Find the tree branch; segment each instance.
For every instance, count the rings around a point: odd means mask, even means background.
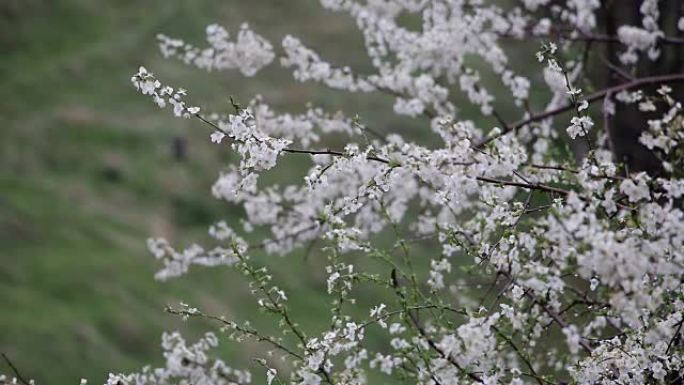
[[[671,83],[684,82],[684,74],[668,74],[637,79],[633,81],[627,82],[611,87],[606,88],[590,95],[584,99],[589,103],[601,100],[605,95],[619,92],[641,86],[662,83]],[[487,137],[473,146],[476,148],[480,148],[499,137],[537,121],[543,120],[560,114],[570,110],[576,106],[571,103],[560,107],[546,111],[542,113],[536,114],[504,127],[499,134]]]
[[[14,373],[15,376],[22,384],[27,385],[31,385],[31,382],[27,380],[23,377],[19,371],[7,356],[5,353],[0,353],[2,357],[3,358]]]

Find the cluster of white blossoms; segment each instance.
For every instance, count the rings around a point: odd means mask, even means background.
[[[105,385],[119,385],[150,384],[159,385],[176,383],[181,384],[212,385],[223,385],[246,384],[251,382],[251,376],[249,372],[232,368],[220,359],[211,357],[210,350],[218,346],[218,337],[212,333],[208,333],[203,337],[193,344],[188,346],[182,336],[176,332],[166,333],[162,336],[162,347],[164,352],[165,366],[158,368],[145,367],[141,372],[129,374],[110,374]]]
[[[181,88],[175,89],[169,86],[162,85],[160,81],[156,79],[152,73],[148,72],[146,68],[141,66],[136,74],[131,77],[131,81],[136,89],[145,95],[151,96],[156,104],[162,109],[168,105],[173,106],[175,116],[179,117],[188,118],[200,112],[200,108],[195,106],[189,106],[183,101],[183,97],[187,95],[187,91]]]
[[[660,105],[664,107],[661,109],[662,115],[657,119],[648,119],[648,129],[643,132],[639,138],[640,142],[650,150],[657,149],[666,155],[672,152],[682,151],[684,140],[684,115],[681,102],[674,99],[671,94],[673,89],[668,86],[662,86],[657,91],[657,95],[649,96],[639,92],[634,92],[630,94],[622,94],[622,101],[627,104],[634,103],[638,103],[638,109],[645,113],[650,113],[658,111],[656,106]],[[665,169],[672,171],[675,166],[663,158],[662,162]]]
[[[267,40],[252,31],[246,23],[242,25],[235,42],[230,41],[230,33],[220,25],[212,24],[206,28],[206,37],[209,47],[200,49],[179,39],[174,39],[162,34],[157,35],[159,46],[164,57],[176,57],[187,63],[206,70],[219,70],[238,69],[244,76],[253,76],[263,67],[271,62],[275,57],[272,46]]]
[[[626,51],[620,55],[620,61],[625,64],[634,64],[639,60],[637,52],[646,52],[650,60],[654,61],[660,57],[660,51],[656,44],[658,39],[663,37],[664,33],[658,24],[660,13],[658,5],[659,0],[645,0],[641,3],[640,10],[642,17],[642,27],[638,27],[626,25],[620,27],[617,32],[619,41],[627,47]]]
[[[245,208],[242,229],[231,229],[222,221],[209,230],[216,245],[176,251],[163,239],[150,240],[150,249],[163,263],[159,280],[184,275],[192,264],[231,266],[244,275],[259,307],[276,318],[281,333],[269,334],[254,329],[247,320],[231,320],[185,306],[170,313],[215,320],[233,341],[251,340],[265,345],[270,353],[257,357],[259,382],[308,385],[329,384],[412,383],[435,385],[480,384],[681,384],[684,379],[684,210],[684,113],[672,87],[684,81],[684,73],[637,77],[641,50],[656,58],[660,41],[667,38],[659,28],[659,1],[646,0],[641,7],[642,27],[619,26],[617,36],[599,35],[601,4],[598,0],[524,0],[505,7],[498,2],[457,0],[320,0],[323,7],[350,15],[361,30],[374,72],[363,73],[327,62],[292,35],[283,39],[280,64],[293,70],[294,78],[349,92],[375,92],[394,99],[394,113],[419,119],[441,139],[429,147],[406,140],[399,132],[379,134],[340,113],[327,113],[310,105],[302,114],[277,114],[259,97],[230,113],[201,113],[181,100],[186,93],[167,88],[143,68],[132,79],[136,88],[163,107],[167,101],[177,107],[177,116],[193,116],[212,131],[211,141],[238,154],[240,160],[223,171],[211,190],[215,197]],[[304,330],[288,305],[287,283],[277,286],[270,270],[249,258],[258,253],[281,255],[304,253],[313,244],[328,258],[321,289],[330,295],[330,320],[323,329]],[[205,348],[217,342],[211,336],[188,348],[176,334],[165,337],[166,368],[112,377],[110,384],[213,383],[247,384],[252,377],[209,358]],[[209,50],[199,50],[181,41],[161,36],[163,53],[208,70],[235,68],[250,76],[274,57],[272,45],[244,26],[234,44],[222,27],[208,27]],[[654,174],[628,169],[615,158],[608,129],[612,117],[631,106],[646,117],[640,140],[660,161],[661,170]],[[621,65],[608,63],[624,80],[607,86],[595,78],[586,57],[587,40],[596,44],[622,42],[627,50]],[[268,184],[258,178],[264,171],[286,167],[289,156],[311,160],[305,177],[287,184]],[[519,44],[548,37],[530,68],[515,70],[509,55],[520,54]],[[343,133],[349,142],[336,150],[320,146],[329,133]],[[588,151],[572,154],[565,145],[579,136]],[[462,103],[472,103],[478,114],[469,117],[455,104],[460,92]],[[422,21],[419,27],[403,26],[406,14]],[[370,300],[377,301],[370,309],[361,307]]]

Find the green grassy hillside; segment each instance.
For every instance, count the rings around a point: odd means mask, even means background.
[[[281,107],[294,106],[313,98],[312,89],[293,83],[283,70],[275,69],[258,81],[224,73],[206,74],[160,58],[154,37],[158,32],[200,39],[206,23],[219,22],[234,29],[247,20],[277,42],[287,29],[308,33],[315,29],[314,22],[322,11],[311,2],[225,1],[151,1],[28,0],[4,2],[0,7],[0,151],[0,350],[9,356],[24,374],[43,384],[76,384],[82,376],[101,384],[109,370],[135,370],[146,362],[160,363],[159,338],[164,329],[179,328],[191,336],[207,328],[196,321],[184,324],[163,312],[164,305],[182,300],[224,314],[249,315],[254,312],[241,277],[228,269],[200,270],[183,279],[167,283],[154,282],[155,263],[143,246],[148,235],[164,235],[180,246],[192,239],[205,238],[207,225],[220,218],[236,219],[240,212],[209,197],[210,184],[230,155],[209,144],[206,130],[194,122],[177,120],[135,93],[128,79],[141,63],[172,83],[190,89],[198,103],[222,107],[229,94],[246,100],[258,91]],[[187,160],[179,161],[172,156],[172,143],[178,137],[187,143]],[[351,26],[343,23],[328,23],[329,31],[315,36],[319,43]],[[246,361],[244,355],[227,348],[226,360]],[[333,105],[338,102],[333,95],[324,95],[317,100]],[[306,302],[312,315],[323,299]],[[3,362],[0,371],[9,373]],[[303,279],[301,285],[314,284]]]

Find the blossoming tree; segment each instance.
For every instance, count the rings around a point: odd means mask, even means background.
[[[244,227],[237,230],[220,221],[209,228],[216,244],[176,250],[164,239],[150,239],[149,248],[162,265],[155,278],[165,280],[185,275],[193,265],[233,267],[245,275],[259,307],[274,315],[282,333],[270,335],[245,323],[184,305],[166,310],[188,318],[211,318],[235,341],[255,340],[273,351],[250,370],[235,369],[209,351],[219,340],[212,334],[190,345],[176,332],[162,337],[166,366],[130,374],[111,374],[107,384],[248,384],[254,377],[269,384],[364,384],[372,376],[386,383],[455,384],[682,384],[684,369],[682,330],[684,319],[684,116],[680,98],[684,79],[682,6],[675,1],[524,0],[505,2],[474,0],[320,0],[323,7],[352,17],[361,31],[375,72],[363,73],[327,62],[298,38],[286,35],[279,49],[244,24],[232,39],[227,29],[214,24],[206,28],[208,47],[199,47],[174,37],[158,36],[162,55],[208,71],[237,70],[250,77],[279,57],[280,65],[292,69],[295,79],[353,93],[373,93],[394,99],[394,114],[420,120],[442,140],[429,148],[392,133],[382,133],[354,118],[312,106],[300,114],[278,113],[259,97],[226,113],[204,111],[182,89],[168,86],[142,66],[132,78],[133,86],[161,107],[172,107],[175,115],[208,126],[212,143],[239,154],[239,162],[221,173],[212,190],[214,197],[245,207]],[[268,268],[249,259],[256,252],[285,256],[298,253],[314,239],[323,245],[331,316],[326,330],[304,330],[288,305],[286,289],[276,286]],[[258,181],[261,173],[275,168],[286,157],[304,157],[311,162],[306,177],[283,187]],[[509,60],[516,40],[540,47],[532,76],[525,77]],[[453,101],[458,91],[498,126],[478,127],[477,116],[466,116]],[[638,132],[631,146],[640,146],[656,165],[640,163],[640,157],[625,158],[626,132]],[[359,287],[393,299],[359,310]],[[384,273],[362,272],[349,256],[361,254],[385,267]],[[330,134],[346,135],[348,144],[335,150],[319,144]],[[413,253],[415,242],[430,242],[440,250],[435,256]],[[370,346],[364,337],[369,329],[385,335],[385,347]],[[404,27],[400,18],[407,14],[422,20],[419,29]],[[550,95],[543,105],[530,101],[530,89]],[[381,232],[392,234],[394,245],[384,249],[377,240]],[[254,231],[268,235],[258,243],[247,243],[245,234]],[[496,93],[481,82],[486,74],[497,79]],[[517,110],[515,121],[507,121],[497,109]],[[467,266],[467,274],[451,272],[454,263]],[[477,282],[483,290],[460,290]],[[575,152],[558,150],[570,142]],[[677,65],[659,65],[665,57]]]

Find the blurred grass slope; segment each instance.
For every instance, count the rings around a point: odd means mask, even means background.
[[[183,279],[161,284],[152,279],[156,265],[143,245],[149,235],[164,235],[180,247],[190,240],[203,237],[210,222],[226,217],[235,222],[239,212],[210,198],[209,186],[229,156],[208,145],[207,132],[195,122],[178,120],[135,93],[128,81],[142,63],[173,85],[189,88],[193,101],[225,110],[229,94],[245,101],[258,92],[279,107],[299,106],[312,99],[312,87],[295,84],[285,70],[274,68],[262,78],[246,79],[227,73],[208,74],[159,58],[154,35],[161,32],[201,42],[205,24],[219,22],[235,32],[241,22],[248,21],[277,45],[286,32],[315,37],[307,41],[323,46],[335,39],[338,48],[327,51],[348,63],[354,60],[339,54],[361,46],[358,36],[348,37],[352,21],[337,17],[330,19],[314,1],[174,1],[10,0],[0,5],[0,151],[0,351],[5,352],[24,373],[43,384],[76,384],[82,376],[101,384],[108,371],[137,370],[143,363],[160,363],[159,336],[164,329],[207,330],[197,322],[183,324],[163,312],[163,305],[181,300],[223,313],[249,314],[252,310],[242,277],[225,269],[198,271]],[[325,106],[350,105],[364,113],[378,106],[328,94],[316,94],[316,101]],[[187,161],[173,160],[172,146],[175,137],[187,141]],[[312,314],[328,317],[325,310],[320,311],[323,299],[307,297],[302,304]],[[230,350],[225,355],[228,361],[246,359]],[[283,274],[295,277],[300,269],[296,264]],[[314,285],[304,278],[300,285]]]

